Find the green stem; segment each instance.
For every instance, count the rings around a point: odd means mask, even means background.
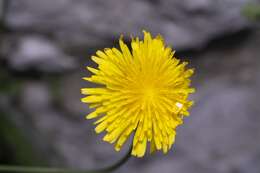
[[[101,169],[93,170],[77,170],[71,169],[55,168],[37,167],[19,166],[4,165],[0,165],[0,172],[21,172],[32,173],[30,172],[37,173],[101,173],[110,172],[117,169],[121,166],[128,161],[131,156],[131,152],[132,148],[131,146],[129,150],[127,153],[124,157],[114,164],[110,166]]]

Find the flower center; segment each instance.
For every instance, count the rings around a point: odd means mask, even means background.
[[[150,106],[152,106],[155,102],[157,94],[156,90],[157,89],[151,86],[148,87],[144,87],[141,92],[142,92],[142,106],[143,108],[149,105]]]
[[[147,88],[145,89],[144,90],[144,97],[148,100],[150,100],[154,98],[155,94],[155,89],[151,88]]]

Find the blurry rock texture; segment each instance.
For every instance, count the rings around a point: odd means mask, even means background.
[[[69,57],[59,50],[59,48],[53,43],[41,37],[28,36],[24,38],[20,38],[19,40],[15,40],[17,47],[15,48],[12,46],[8,52],[10,52],[10,55],[6,55],[8,56],[8,60],[10,67],[16,70],[22,71],[26,70],[33,69],[37,70],[41,72],[61,72],[65,70],[71,69],[75,67],[75,63],[72,58],[73,57]]]
[[[143,28],[155,34],[161,33],[168,43],[182,53],[178,55],[191,62],[191,66],[196,69],[193,85],[197,88],[197,92],[192,96],[196,103],[189,118],[185,119],[184,125],[177,130],[178,134],[173,150],[168,155],[157,154],[140,159],[133,159],[117,172],[169,173],[173,172],[180,173],[198,172],[203,173],[260,173],[260,116],[259,99],[260,79],[259,58],[260,32],[252,28],[251,24],[241,15],[241,9],[250,0],[102,0],[7,0],[7,12],[0,35],[0,122],[7,119],[17,126],[19,132],[24,135],[27,140],[39,153],[46,162],[51,165],[84,168],[103,167],[119,159],[127,151],[127,145],[121,153],[115,152],[112,146],[102,141],[102,135],[96,135],[90,121],[85,121],[84,116],[90,112],[87,106],[80,102],[80,88],[90,85],[80,79],[90,74],[83,67],[91,64],[88,57],[98,49],[110,46],[122,33],[128,35],[140,35]],[[7,147],[9,151],[16,153],[17,147]],[[0,161],[5,159],[2,155],[5,151],[0,148]],[[21,152],[18,158],[27,157],[26,153]],[[0,147],[5,145],[0,142]]]
[[[43,33],[51,33],[55,39],[68,46],[101,44],[108,39],[114,39],[114,37],[118,37],[120,33],[134,34],[139,33],[141,29],[146,29],[158,33],[162,33],[168,42],[173,44],[177,48],[199,48],[215,37],[220,35],[237,32],[247,26],[247,22],[241,15],[241,8],[249,0],[184,0],[180,1],[176,0],[135,0],[131,1],[127,0],[111,0],[107,1],[101,0],[46,0],[42,1],[28,0],[11,0],[7,18],[8,26],[16,30],[20,30]]]

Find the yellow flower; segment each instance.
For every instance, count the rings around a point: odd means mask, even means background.
[[[105,131],[106,133],[103,140],[111,143],[115,143],[115,150],[119,151],[123,145],[132,133],[134,134],[132,145],[132,156],[142,157],[145,153],[147,147],[147,143],[150,142],[150,151],[161,150],[165,153],[169,150],[174,142],[176,133],[176,127],[182,123],[183,116],[189,115],[187,109],[191,106],[193,102],[187,100],[188,94],[194,92],[194,89],[189,87],[191,82],[189,78],[193,73],[193,69],[185,69],[186,62],[180,63],[180,61],[174,57],[174,53],[171,48],[165,46],[164,41],[160,35],[153,39],[149,32],[144,31],[144,40],[142,41],[138,38],[132,38],[131,49],[123,42],[122,37],[119,41],[120,49],[114,48],[107,48],[102,51],[97,51],[95,56],[92,56],[92,60],[98,64],[98,68],[87,67],[87,69],[93,73],[92,77],[82,78],[88,81],[99,84],[97,88],[84,88],[80,91],[87,96],[82,98],[82,102],[90,104],[90,108],[96,108],[93,112],[86,116],[87,119],[100,118],[94,123],[98,126],[94,129],[98,133]]]

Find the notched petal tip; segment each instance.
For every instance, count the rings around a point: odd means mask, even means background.
[[[101,58],[96,56],[91,56],[91,58],[94,62],[98,64],[102,64],[103,61],[105,61]]]
[[[98,115],[95,111],[93,112],[92,112],[85,116],[86,119],[92,119],[98,116]]]
[[[82,94],[86,95],[87,93],[85,91],[86,88],[82,88],[80,89],[81,93]],[[81,99],[82,99],[82,98],[81,97]]]
[[[93,81],[91,77],[82,77],[82,79],[86,81],[91,82]]]
[[[86,67],[88,71],[92,72],[94,74],[98,74],[99,72],[99,70],[88,66]]]
[[[164,46],[165,42],[163,36],[160,34],[159,34],[154,38],[162,42]]]

